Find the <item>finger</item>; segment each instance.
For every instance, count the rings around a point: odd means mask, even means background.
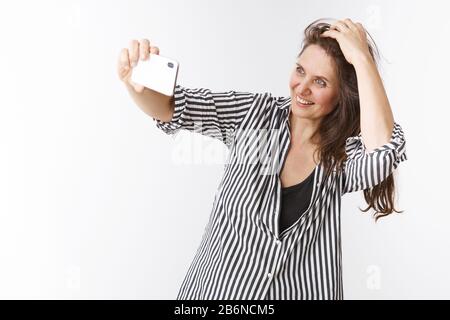
[[[332,25],[329,26],[329,30],[334,30],[339,31],[337,27],[336,26],[332,24]]]
[[[139,57],[139,42],[136,40],[132,40],[130,43],[130,53],[129,51],[130,58],[130,62],[132,67],[135,67],[137,64]]]
[[[130,67],[129,55],[128,50],[127,48],[123,48],[120,52],[119,61],[119,67],[122,68],[127,69],[127,71]]]
[[[135,82],[134,83],[131,79],[128,81],[131,86],[133,87],[136,92],[140,93],[144,90],[144,86],[141,85]]]
[[[336,30],[330,30],[332,29],[328,30],[324,32],[319,36],[322,37],[328,37],[336,39],[342,34],[340,32]]]
[[[148,59],[149,55],[150,41],[147,39],[142,39],[140,45],[140,60],[144,60],[143,61]]]
[[[349,30],[349,29],[346,25],[346,24],[341,21],[338,21],[332,25],[333,29],[338,30],[340,32],[348,32]]]
[[[150,51],[152,54],[156,54],[159,55],[159,51],[160,52],[158,47],[154,46],[152,47],[151,47]]]
[[[126,78],[130,71],[129,59],[128,54],[128,49],[125,48],[120,51],[120,53],[117,64],[117,70],[119,77],[122,81],[126,80]]]
[[[338,25],[341,30],[341,32],[349,31],[350,29],[348,25],[342,20],[339,20],[336,24]]]
[[[358,31],[358,29],[351,19],[347,18],[343,20],[343,22],[349,29],[354,31]]]
[[[135,84],[134,88],[137,93],[142,93],[144,90],[144,86],[139,84]]]
[[[359,30],[364,33],[366,33],[366,31],[362,24],[358,22],[357,21],[356,26],[358,29]]]

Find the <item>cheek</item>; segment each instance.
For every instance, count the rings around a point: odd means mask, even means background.
[[[298,81],[297,82],[296,77],[292,76],[291,75],[289,82],[289,84],[290,88],[294,88],[297,85]]]
[[[323,92],[323,90],[321,91],[317,91],[316,94],[316,102],[321,105],[328,107],[332,107],[335,103],[335,99],[334,95],[328,92]]]

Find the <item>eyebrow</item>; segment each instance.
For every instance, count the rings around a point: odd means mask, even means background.
[[[327,77],[315,75],[316,78],[320,78],[327,81],[327,82],[331,83],[331,81],[326,78]],[[297,62],[296,64],[303,69],[305,68],[300,64]]]

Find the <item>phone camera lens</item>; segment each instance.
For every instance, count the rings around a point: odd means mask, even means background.
[[[171,69],[172,68],[174,67],[173,63],[169,62],[168,65]]]

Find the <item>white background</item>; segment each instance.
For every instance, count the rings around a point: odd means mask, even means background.
[[[406,133],[408,159],[396,170],[397,208],[406,212],[375,222],[368,213],[362,214],[357,207],[366,208],[362,192],[344,195],[342,208],[344,291],[346,299],[448,299],[450,253],[448,195],[448,116],[449,36],[448,4],[444,1],[237,1],[128,1],[10,1],[0,3],[0,298],[7,299],[174,299],[203,234],[223,168],[225,148],[217,141],[187,132],[171,138],[156,128],[154,121],[135,106],[116,74],[117,55],[133,39],[147,38],[160,49],[160,53],[180,61],[178,83],[187,87],[204,87],[216,90],[268,91],[277,96],[288,96],[289,77],[299,51],[304,28],[315,19],[325,17],[340,19],[348,17],[363,24],[373,36],[383,55],[381,71],[396,120]],[[179,162],[175,152],[182,145],[192,157]]]

